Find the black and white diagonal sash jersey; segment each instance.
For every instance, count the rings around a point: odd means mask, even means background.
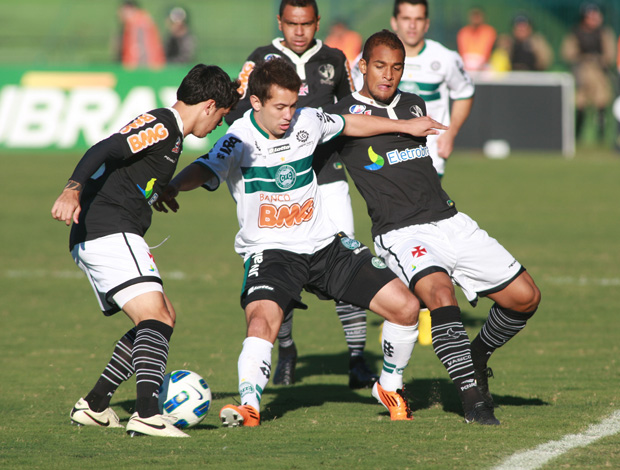
[[[355,184],[367,203],[368,211],[372,221],[372,234],[374,238],[389,231],[411,225],[433,222],[451,217],[457,213],[454,203],[442,188],[439,178],[432,164],[425,138],[393,133],[365,138],[350,138],[342,135],[332,143],[319,148],[321,159],[328,158],[335,152],[339,154]],[[325,109],[332,113],[345,114],[366,114],[397,119],[409,119],[426,115],[425,103],[419,96],[407,93],[398,93],[389,105],[379,103],[356,92]]]

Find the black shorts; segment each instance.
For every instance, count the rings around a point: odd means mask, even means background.
[[[359,241],[349,238],[342,232],[334,236],[334,241],[326,247],[311,255],[299,254],[284,250],[266,250],[252,255],[245,263],[245,274],[241,298],[241,305],[244,309],[251,302],[265,299],[274,301],[281,307],[285,314],[294,308],[308,309],[301,301],[302,288],[322,299],[331,299],[351,303],[365,309],[369,307],[370,302],[381,288],[397,277],[385,264],[381,259],[373,255],[368,248]]]

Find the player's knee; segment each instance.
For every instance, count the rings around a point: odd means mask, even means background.
[[[160,321],[173,328],[175,327],[176,314],[173,309],[172,312],[164,305],[155,312],[154,313],[154,319]]]
[[[410,326],[414,325],[418,322],[418,318],[420,307],[420,305],[416,297],[407,290],[403,290],[402,294],[393,299],[394,303],[392,307],[392,322],[401,325]]]
[[[432,309],[447,306],[456,305],[457,302],[454,290],[451,285],[446,285],[440,284],[435,286],[434,286],[431,292],[431,300],[430,304],[434,308],[428,307]]]
[[[539,289],[531,278],[528,278],[528,282],[523,284],[519,292],[518,304],[517,308],[512,309],[524,313],[529,313],[533,314],[537,309],[541,300],[541,293]]]

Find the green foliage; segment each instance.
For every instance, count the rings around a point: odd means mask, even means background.
[[[491,468],[513,453],[584,430],[619,408],[618,325],[617,317],[618,257],[617,189],[620,173],[616,155],[589,150],[570,160],[545,154],[515,155],[503,161],[487,160],[476,154],[454,154],[443,184],[459,209],[473,217],[525,264],[543,292],[542,305],[525,330],[491,359],[496,378],[490,380],[502,426],[492,429],[464,424],[456,392],[431,347],[417,345],[405,377],[416,420],[393,423],[367,391],[351,391],[347,386],[347,350],[333,304],[304,295],[310,311],[295,314],[295,338],[299,349],[298,384],[288,388],[269,385],[264,393],[261,428],[229,429],[219,427],[218,409],[237,398],[237,360],[246,327],[238,298],[243,273],[241,259],[233,252],[233,238],[237,228],[233,202],[224,187],[215,193],[199,190],[182,195],[179,214],[156,214],[146,241],[155,246],[170,234],[170,239],[153,252],[179,317],[171,345],[169,369],[189,368],[203,375],[215,394],[208,418],[183,441],[129,437],[122,431],[71,427],[68,413],[77,399],[89,391],[109,357],[115,341],[131,326],[122,314],[108,319],[100,314],[89,284],[72,262],[67,249],[68,228],[50,218],[49,209],[80,156],[60,154],[1,156],[5,199],[1,210],[0,253],[2,376],[0,383],[0,467],[5,468],[132,468],[239,468],[304,469],[308,468],[465,469]],[[616,435],[572,451],[544,468],[601,469],[617,465],[620,436]],[[125,424],[134,405],[134,382],[123,384],[111,402]],[[381,366],[379,318],[370,313],[367,355],[376,370]],[[478,332],[490,305],[486,300],[473,309],[459,296],[470,337]],[[358,237],[369,244],[369,223],[363,202],[352,188]],[[186,152],[181,167],[195,157]]]

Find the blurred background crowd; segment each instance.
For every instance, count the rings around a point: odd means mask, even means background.
[[[239,67],[256,45],[268,43],[279,34],[276,19],[279,0],[183,0],[173,4],[168,0],[104,0],[100,2],[85,0],[24,0],[3,5],[4,26],[0,36],[0,65],[36,67],[82,67],[120,64],[127,69],[161,69],[197,63],[214,63],[232,68]],[[575,134],[581,140],[584,127],[590,128],[590,138],[605,145],[616,143],[617,123],[612,114],[612,105],[620,90],[620,2],[616,0],[481,0],[473,1],[431,0],[429,4],[430,28],[427,36],[460,53],[467,70],[474,73],[502,73],[511,71],[570,72],[575,78]],[[358,53],[366,37],[383,28],[388,28],[393,6],[392,0],[318,0],[322,22],[317,37],[333,47],[339,47],[351,61]]]

